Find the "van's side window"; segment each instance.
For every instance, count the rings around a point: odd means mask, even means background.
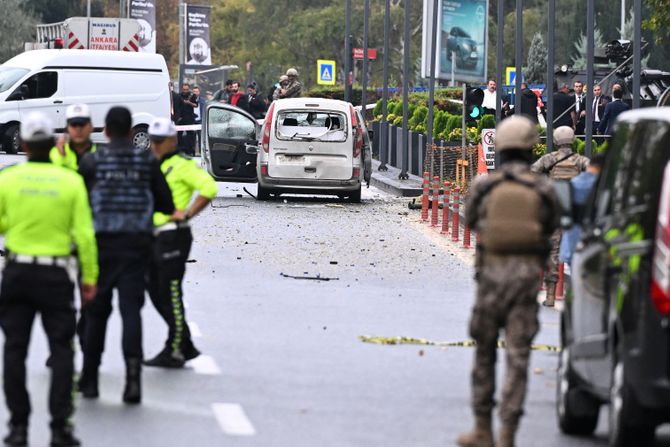
[[[54,95],[58,89],[58,72],[47,71],[45,72],[41,72],[34,75],[27,79],[23,84],[27,89],[23,96],[23,99],[33,99],[48,98]]]
[[[636,145],[637,149],[634,157],[631,161],[632,169],[627,196],[626,204],[629,212],[649,214],[655,219],[657,206],[660,194],[659,185],[664,171],[657,167],[665,165],[670,157],[670,133],[666,124],[655,122],[642,122],[637,124],[638,134],[642,136]]]

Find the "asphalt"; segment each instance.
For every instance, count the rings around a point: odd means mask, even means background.
[[[124,370],[120,349],[120,321],[116,311],[108,327],[107,349],[102,367],[100,400],[85,400],[78,396],[74,421],[85,446],[218,446],[365,447],[452,446],[458,433],[473,423],[469,407],[469,374],[473,349],[460,347],[366,344],[358,336],[405,336],[448,342],[467,340],[467,322],[474,295],[472,275],[472,250],[463,249],[419,220],[418,212],[407,210],[406,201],[374,187],[363,191],[363,204],[349,204],[334,198],[284,198],[268,202],[256,202],[242,190],[256,191],[254,185],[221,184],[218,198],[192,225],[195,240],[185,286],[187,316],[204,356],[181,370],[144,369],[144,400],[141,406],[129,407],[121,403]],[[563,436],[556,426],[554,411],[556,352],[534,351],[526,411],[519,436],[518,446],[606,446],[606,407],[595,438],[580,439]],[[45,446],[48,440],[46,400],[49,372],[44,366],[47,348],[41,326],[35,326],[28,365],[34,412],[31,422],[31,446]],[[153,355],[162,344],[166,329],[149,302],[143,309],[145,355]],[[559,311],[541,309],[542,329],[535,342],[550,345],[558,344]],[[7,410],[0,406],[0,420],[7,420]],[[0,164],[17,159],[0,155]],[[498,350],[502,364],[505,352]]]

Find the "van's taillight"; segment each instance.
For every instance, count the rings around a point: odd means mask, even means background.
[[[262,136],[262,145],[261,143],[262,148],[265,153],[269,153],[269,145],[271,133],[272,122],[273,112],[275,104],[273,103],[265,116],[267,117],[265,123]]]
[[[359,178],[360,174],[360,168],[353,168],[352,177],[354,179],[355,179]]]
[[[652,269],[651,292],[651,298],[658,312],[664,315],[670,315],[670,163],[665,170],[660,202],[659,203],[658,223],[657,226]]]
[[[352,127],[355,131],[355,138],[353,152],[353,157],[356,158],[360,156],[362,150],[363,144],[363,132],[362,125],[359,125],[354,108],[350,104],[350,108]]]

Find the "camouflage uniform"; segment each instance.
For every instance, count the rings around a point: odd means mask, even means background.
[[[286,87],[286,91],[282,96],[280,93],[280,98],[296,98],[302,96],[302,84],[295,78],[290,80],[288,85]]]
[[[537,316],[538,308],[536,299],[541,285],[541,271],[546,258],[549,236],[557,226],[559,217],[551,183],[546,179],[537,177],[535,190],[552,200],[543,203],[540,216],[544,238],[545,248],[535,253],[521,254],[499,254],[487,253],[485,247],[478,247],[476,268],[478,284],[476,299],[469,328],[470,334],[477,343],[472,374],[472,400],[475,417],[490,417],[494,405],[496,352],[499,331],[505,328],[507,348],[507,367],[500,408],[501,423],[509,427],[516,427],[522,414],[527,382],[527,373],[531,343],[539,328]],[[467,224],[472,228],[480,231],[486,222],[487,196],[493,176],[481,177],[473,186],[466,209]],[[529,165],[511,161],[500,168],[501,173],[525,174],[529,173]]]
[[[531,171],[536,173],[549,175],[549,177],[555,180],[561,180],[555,176],[553,169],[558,161],[563,159],[573,152],[571,146],[561,146],[557,151],[544,155],[531,166]],[[559,253],[562,234],[561,230],[557,229],[551,236],[551,251],[547,264],[545,274],[545,282],[549,284],[556,284],[559,279]],[[581,172],[585,171],[590,160],[586,157],[575,153],[571,160]],[[569,178],[563,178],[563,180],[569,180]]]

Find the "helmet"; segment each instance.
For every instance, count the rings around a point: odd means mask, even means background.
[[[515,115],[502,121],[497,127],[495,137],[495,147],[497,151],[517,149],[522,149],[531,150],[539,141],[539,136],[535,124],[528,118]]]
[[[280,83],[281,82],[286,81],[288,81],[288,76],[284,75],[281,75],[279,78]]]
[[[574,131],[571,127],[567,126],[561,126],[554,130],[553,136],[554,142],[557,146],[568,146],[572,144],[575,139],[575,135]]]
[[[298,76],[298,72],[295,68],[291,68],[287,70],[286,75],[288,76],[292,76],[296,77]]]

